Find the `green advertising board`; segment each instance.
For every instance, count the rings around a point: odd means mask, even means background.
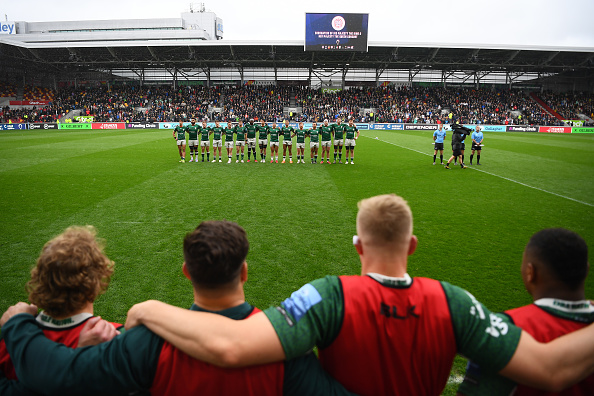
[[[92,129],[92,124],[90,123],[60,123],[59,125],[59,129],[79,130],[86,129]]]
[[[573,127],[572,129],[572,133],[594,133],[594,127]]]

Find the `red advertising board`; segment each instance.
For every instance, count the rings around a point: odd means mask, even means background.
[[[551,126],[548,126],[544,127],[539,127],[539,132],[544,133],[571,133],[572,128],[571,127]]]
[[[43,106],[48,105],[50,101],[46,100],[31,100],[29,101],[9,101],[9,104],[11,105],[36,106]]]
[[[117,123],[113,122],[115,123],[92,123],[92,129],[100,129],[104,130],[117,129],[126,129],[125,123]]]

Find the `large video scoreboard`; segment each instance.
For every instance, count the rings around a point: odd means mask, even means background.
[[[305,51],[348,51],[367,52],[368,44],[368,14],[340,13],[333,14],[323,13],[306,13],[305,46]]]

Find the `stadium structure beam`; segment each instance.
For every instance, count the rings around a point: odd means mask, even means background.
[[[435,48],[430,55],[428,59],[428,61],[432,61],[435,57],[439,51],[441,49],[439,48]]]
[[[543,63],[545,65],[551,62],[560,52],[559,51],[551,53]]]
[[[159,58],[151,46],[147,46],[147,47],[149,51],[149,52],[154,60],[159,61],[161,60]]]
[[[107,47],[107,49],[112,56],[116,61],[121,62],[121,60],[117,55],[114,48],[110,47]]]

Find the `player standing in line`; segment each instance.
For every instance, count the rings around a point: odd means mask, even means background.
[[[475,132],[473,132],[471,136],[472,140],[472,149],[470,159],[470,165],[472,165],[473,157],[476,149],[477,153],[477,165],[480,165],[481,147],[482,142],[484,137],[480,127],[477,124]]]
[[[310,139],[310,153],[311,161],[312,165],[317,163],[319,144],[319,131],[317,127],[317,123],[313,121],[312,126],[312,128],[308,131],[308,135]]]
[[[342,164],[341,157],[342,159],[343,138],[345,125],[343,125],[340,117],[338,117],[336,122],[333,126],[334,132],[334,163],[336,163],[337,153],[339,157],[339,164]]]
[[[408,256],[414,253],[419,240],[413,235],[412,213],[406,201],[393,194],[374,197],[360,201],[353,243],[361,261],[361,276],[327,276],[307,284],[277,307],[272,307],[243,321],[235,321],[213,314],[192,312],[157,301],[148,301],[134,306],[128,313],[126,329],[144,324],[177,347],[196,358],[227,367],[266,363],[302,355],[317,344],[320,360],[327,371],[350,391],[363,395],[439,395],[447,384],[455,354],[459,353],[480,364],[483,370],[499,373],[514,380],[552,390],[559,390],[583,379],[594,372],[594,324],[546,344],[537,343],[528,333],[513,325],[502,321],[466,291],[448,283],[426,278],[411,278],[407,273]]]
[[[332,126],[328,124],[328,119],[324,119],[324,124],[320,128],[321,137],[322,143],[322,149],[321,160],[320,164],[324,164],[324,153],[326,153],[327,163],[330,164],[329,152],[332,141],[332,137],[334,130]]]
[[[271,159],[270,163],[273,163],[273,159],[277,164],[278,162],[279,138],[280,134],[280,128],[278,128],[276,123],[277,122],[273,121],[272,126],[269,130],[270,141],[271,151]]]
[[[354,164],[354,152],[356,141],[359,137],[360,133],[354,122],[355,121],[351,118],[348,125],[344,128],[346,140],[345,139],[346,160],[345,164],[349,164],[349,153],[350,151],[351,164]]]
[[[195,118],[191,118],[191,124],[185,127],[188,134],[188,145],[190,149],[191,154],[191,158],[189,162],[194,162],[194,152],[196,155],[196,163],[198,159],[197,157],[198,153],[198,132],[200,129],[200,127],[194,123],[196,122]]]
[[[246,126],[246,132],[248,156],[247,162],[249,163],[251,154],[253,151],[254,158],[254,162],[258,162],[256,158],[256,135],[257,127],[254,123],[254,119],[250,119],[248,124]]]
[[[31,278],[27,285],[30,302],[44,310],[33,320],[48,338],[72,348],[82,347],[91,344],[84,340],[92,326],[102,326],[111,332],[111,338],[120,332],[115,329],[123,326],[103,321],[99,322],[100,318],[94,317],[94,302],[107,288],[113,272],[114,263],[104,254],[102,242],[96,239],[96,230],[88,225],[87,227],[69,227],[61,234],[46,243],[31,273]],[[2,339],[0,343],[0,371],[9,379],[17,379],[13,362]]]
[[[446,136],[446,130],[443,129],[443,124],[439,124],[438,129],[434,131],[433,137],[434,145],[433,165],[437,164],[436,163],[436,158],[437,152],[439,149],[440,153],[440,162],[442,166],[443,164],[443,148],[444,140]]]
[[[286,159],[286,152],[288,147],[289,153],[289,157],[290,163],[293,163],[292,158],[292,141],[291,137],[295,130],[289,125],[289,121],[285,119],[284,125],[281,129],[281,133],[283,136],[283,158],[282,163],[285,163]]]
[[[213,158],[212,162],[216,162],[216,157],[217,149],[218,147],[219,159],[218,157],[218,162],[222,162],[221,156],[222,142],[223,129],[220,125],[220,124],[219,120],[215,120],[215,127],[211,128],[211,134],[213,134],[213,143],[212,141],[213,149]]]
[[[268,141],[268,132],[269,128],[265,121],[262,118],[261,123],[262,124],[257,127],[258,132],[259,144],[261,159],[261,163],[265,163],[266,157],[266,153]]]
[[[236,136],[236,163],[240,162],[239,161],[240,151],[241,153],[241,162],[244,163],[244,151],[246,135],[246,128],[244,125],[242,120],[240,119],[234,129]],[[249,155],[249,150],[248,153]]]
[[[180,163],[184,163],[185,161],[186,138],[185,137],[186,129],[183,125],[183,121],[180,121],[178,126],[175,127],[173,131],[173,136],[176,141],[177,146],[180,157]]]
[[[227,151],[228,158],[228,162],[226,163],[231,163],[233,146],[234,146],[234,129],[233,129],[231,121],[228,121],[227,126],[224,131],[225,135],[225,147]]]
[[[526,289],[533,299],[533,304],[507,311],[499,316],[506,322],[513,323],[529,333],[539,342],[548,342],[567,333],[574,331],[594,322],[594,307],[585,297],[584,286],[588,272],[588,249],[586,243],[578,234],[562,228],[541,230],[532,236],[523,253],[521,273]],[[479,365],[469,362],[465,379],[457,393],[469,396],[478,395],[543,395],[550,394],[520,385],[516,389],[516,384],[509,380],[496,374],[481,371]],[[591,395],[594,388],[594,374],[560,394],[565,395]]]
[[[206,149],[207,157],[207,162],[211,161],[210,160],[210,141],[209,137],[211,130],[211,128],[207,126],[207,124],[206,120],[203,120],[202,125],[202,127],[200,131],[201,133],[201,143],[200,141],[201,148],[201,152],[202,162],[204,162],[204,153]]]
[[[297,163],[305,163],[304,160],[304,154],[305,140],[306,132],[303,128],[303,122],[299,122],[299,129],[294,132],[292,136],[292,137],[296,136],[297,137],[296,141],[297,153]]]
[[[96,347],[67,351],[43,336],[31,315],[22,315],[11,322],[18,322],[37,335],[35,342],[41,341],[42,351],[35,348],[34,355],[44,358],[32,360],[18,358],[17,367],[23,383],[44,394],[67,395],[122,395],[138,393],[156,395],[236,395],[259,396],[287,394],[291,395],[350,396],[344,388],[321,369],[320,364],[313,352],[290,361],[239,369],[222,369],[191,358],[142,326],[127,332],[107,343]],[[237,320],[247,318],[260,311],[245,301],[244,285],[248,277],[246,258],[249,246],[245,231],[235,223],[223,221],[205,221],[184,238],[184,261],[181,270],[193,285],[194,301],[189,311],[206,311]],[[18,332],[21,337],[32,333]],[[10,324],[6,323],[10,337]]]

